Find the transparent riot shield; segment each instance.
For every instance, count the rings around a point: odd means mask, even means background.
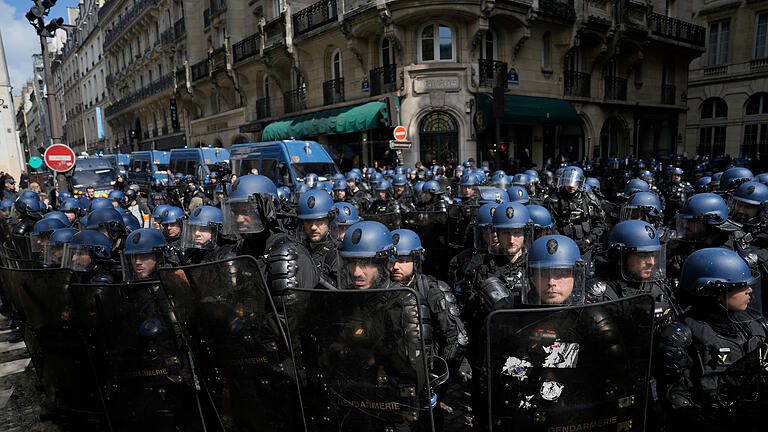
[[[376,221],[381,223],[385,225],[390,231],[402,228],[402,217],[401,213],[384,213],[380,214],[368,214],[364,215],[363,219],[367,221]]]
[[[0,268],[0,280],[12,308],[16,310],[20,325],[30,356],[47,398],[58,408],[68,411],[82,413],[103,413],[104,409],[100,395],[93,365],[89,357],[89,348],[82,334],[82,328],[75,315],[70,289],[73,272],[67,269],[19,270]]]
[[[474,239],[474,233],[471,224],[476,216],[479,206],[475,205],[457,204],[450,204],[448,208],[447,226],[448,230],[448,244],[455,249],[463,249],[468,247],[472,247]]]
[[[547,308],[497,311],[487,317],[487,356],[489,421],[494,431],[609,430],[644,430],[652,343],[654,300],[651,296],[636,296],[612,302],[561,308]]]
[[[184,336],[196,360],[196,369],[207,392],[210,396],[226,430],[239,431],[261,430],[280,431],[304,430],[298,390],[286,337],[279,324],[278,316],[256,260],[249,256],[241,256],[234,259],[192,266],[160,270],[160,278],[164,288],[173,305],[176,316],[183,327]]]
[[[195,386],[196,381],[191,369],[191,357],[184,349],[178,334],[178,326],[167,299],[158,281],[125,284],[100,285],[96,284],[72,284],[71,289],[75,311],[85,329],[89,343],[93,348],[93,363],[103,387],[105,404],[114,428],[121,431],[160,430],[204,431],[201,407],[205,400],[200,398]]]
[[[280,302],[289,326],[292,347],[298,370],[297,375],[302,377],[302,399],[308,431],[356,432],[377,431],[432,431],[432,397],[426,371],[427,364],[421,328],[416,293],[407,289],[371,290],[353,291],[286,290]]]
[[[32,239],[31,235],[22,235],[12,234],[11,236],[12,242],[17,252],[19,258],[26,259],[33,259],[33,252]]]
[[[449,262],[452,256],[450,248],[448,246],[448,232],[447,228],[448,212],[434,212],[422,211],[420,212],[410,212],[405,215],[404,220],[404,227],[412,230],[419,235],[425,250],[424,273],[433,275],[441,280],[446,280],[448,268],[445,264]]]

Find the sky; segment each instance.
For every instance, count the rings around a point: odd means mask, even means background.
[[[32,27],[24,16],[34,3],[30,0],[0,0],[0,26],[7,63],[14,95],[20,94],[22,87],[27,80],[32,78],[32,54],[41,52],[39,38]],[[46,24],[51,18],[62,17],[67,24],[66,6],[77,7],[79,0],[58,0],[55,6],[50,10],[50,14],[46,18]]]

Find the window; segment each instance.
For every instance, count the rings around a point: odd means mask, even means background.
[[[273,5],[274,17],[275,17],[279,16],[281,12],[286,6],[286,1],[284,0],[273,0]]]
[[[713,22],[709,24],[709,37],[707,49],[707,65],[713,65],[726,64],[728,60],[729,38],[729,20]]]
[[[551,69],[551,32],[546,32],[542,37],[542,69],[549,70]]]
[[[170,9],[167,9],[166,12],[166,21],[167,27],[166,25],[167,30],[170,30],[172,23]]]
[[[151,83],[153,82],[152,77],[152,71],[150,70],[148,70],[148,82]]]
[[[269,158],[264,158],[261,162],[261,169],[259,174],[263,175],[274,181],[276,179],[277,159]]]
[[[755,28],[755,37],[753,58],[758,59],[768,57],[768,11],[764,11],[757,14]]]
[[[265,75],[263,81],[263,98],[269,98],[269,79],[267,75]]]
[[[768,152],[768,121],[765,122],[745,125],[741,156],[747,156],[758,157],[761,155],[766,155]]]
[[[750,97],[747,101],[745,105],[745,115],[749,116],[758,115],[764,115],[768,114],[768,93],[759,93]]]
[[[708,127],[700,128],[700,134],[699,145],[697,149],[697,154],[704,155],[706,154],[715,156],[724,154],[725,150],[726,128],[725,126],[714,126]]]
[[[331,69],[331,79],[337,79],[343,77],[342,60],[341,50],[337,50],[332,54]]]
[[[184,17],[184,13],[183,2],[181,1],[180,0],[177,4],[177,14],[179,18],[180,19],[182,19]]]
[[[453,43],[453,33],[450,27],[438,24],[433,24],[424,28],[421,33],[421,61],[450,61],[454,60]]]
[[[481,51],[481,59],[486,59],[491,60],[496,58],[495,53],[495,42],[493,33],[489,30],[483,33],[483,41]]]
[[[726,102],[722,99],[718,98],[710,98],[706,100],[702,105],[700,119],[723,119],[727,117],[727,113],[728,109]]]
[[[382,39],[381,50],[381,65],[384,66],[395,64],[394,57],[394,50],[391,43],[389,39],[386,37]]]

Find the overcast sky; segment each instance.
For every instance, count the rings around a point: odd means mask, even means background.
[[[32,78],[32,54],[41,52],[39,38],[32,27],[24,16],[34,3],[30,0],[0,0],[0,27],[14,96],[20,94],[21,88],[27,80]],[[53,18],[62,17],[67,25],[66,6],[78,6],[79,0],[58,0],[56,4],[51,10],[46,22]]]

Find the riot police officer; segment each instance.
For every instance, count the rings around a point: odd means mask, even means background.
[[[63,212],[68,218],[70,222],[70,224],[74,226],[79,220],[79,218],[83,216],[83,211],[80,207],[79,202],[76,198],[68,198],[59,206],[59,211]]]
[[[399,201],[392,199],[391,191],[392,187],[391,183],[387,180],[381,180],[374,186],[374,198],[367,211],[368,214],[377,215],[385,214],[400,213]]]
[[[662,391],[668,411],[669,430],[691,429],[707,431],[757,431],[763,429],[762,419],[765,411],[765,357],[755,355],[758,349],[765,350],[768,337],[768,324],[759,312],[753,310],[755,289],[759,289],[759,280],[740,256],[733,251],[721,248],[705,248],[692,253],[684,263],[680,280],[680,289],[688,293],[693,305],[681,320],[667,327],[661,335],[658,360],[661,372]]]
[[[126,203],[126,198],[125,194],[121,191],[117,190],[113,190],[108,194],[107,198],[111,201],[113,206],[118,207],[125,207]]]
[[[51,218],[44,218],[37,222],[35,224],[32,235],[31,247],[32,245],[33,258],[41,260],[44,248],[49,242],[50,238],[54,231],[67,227],[67,224],[60,219],[55,217]]]
[[[368,209],[372,200],[370,195],[365,191],[361,189],[362,181],[362,177],[359,172],[351,171],[346,176],[348,202],[352,203],[358,210],[358,212],[365,213]]]
[[[170,200],[165,189],[165,185],[161,179],[154,179],[152,183],[151,188],[147,197],[147,204],[150,210],[154,210],[157,206],[165,204],[166,205],[170,205]]]
[[[0,221],[1,221],[7,224],[11,222],[11,211],[14,205],[14,201],[9,199],[5,199],[0,202]]]
[[[312,190],[302,195],[299,201],[297,217],[300,221],[297,231],[297,240],[307,248],[312,254],[312,259],[320,273],[334,280],[333,273],[336,268],[336,254],[338,247],[337,235],[334,231],[336,227],[334,220],[335,216],[333,200],[325,190]]]
[[[530,305],[576,305],[584,302],[584,279],[586,268],[585,264],[581,259],[579,248],[573,240],[566,236],[556,235],[546,235],[537,239],[531,246],[528,256],[528,272],[530,283],[530,289],[523,295],[523,303]],[[498,304],[501,298],[490,297],[488,301],[493,301]],[[502,296],[507,293],[499,292]]]
[[[683,181],[683,177],[684,171],[680,168],[674,168],[670,174],[670,181],[662,188],[666,201],[666,207],[667,219],[666,224],[671,225],[673,216],[675,216],[676,212],[684,206],[687,200],[693,193],[693,189],[689,182]]]
[[[60,228],[52,233],[49,238],[49,241],[43,247],[43,257],[42,262],[44,267],[49,268],[57,268],[62,267],[61,263],[64,252],[64,245],[69,244],[74,235],[78,233],[78,230],[74,228]]]
[[[477,209],[477,213],[472,224],[472,233],[473,241],[472,246],[461,251],[450,259],[448,273],[448,284],[453,287],[456,291],[461,306],[469,295],[470,287],[466,286],[465,277],[467,267],[476,255],[485,254],[489,249],[489,242],[494,237],[490,226],[493,216],[493,212],[499,203],[488,203],[482,205]]]
[[[197,264],[218,261],[235,257],[234,244],[225,241],[222,235],[222,214],[220,209],[210,206],[200,206],[192,211],[187,219],[183,220],[183,225],[181,241],[181,246],[184,251],[184,263],[189,264]]]
[[[556,230],[554,222],[548,210],[541,206],[534,204],[530,204],[526,206],[529,212],[529,214],[533,223],[533,239],[534,241],[539,238],[548,235],[556,234]]]
[[[122,251],[121,258],[123,270],[123,280],[126,282],[158,279],[158,269],[166,264],[166,260],[169,256],[168,245],[163,235],[160,231],[153,228],[142,228],[134,231],[127,237],[125,249]]]
[[[622,206],[620,214],[620,221],[633,220],[642,220],[651,224],[657,231],[661,243],[665,244],[669,241],[675,238],[675,231],[664,224],[664,218],[661,201],[657,195],[651,192],[637,192],[631,196],[629,200]]]
[[[360,221],[360,218],[356,208],[352,204],[344,202],[338,202],[333,205],[336,213],[335,219],[337,238],[338,242],[342,242],[346,232],[349,227]]]
[[[45,208],[43,204],[39,199],[38,195],[30,191],[26,191],[15,201],[14,206],[18,219],[12,230],[13,234],[21,236],[31,233],[36,222],[42,218],[45,212]]]
[[[413,200],[413,192],[405,175],[400,173],[395,175],[392,180],[392,196],[397,202],[401,209],[405,211],[410,211],[414,209]]]
[[[98,209],[89,212],[87,220],[86,229],[99,231],[110,239],[112,254],[117,258],[117,253],[122,246],[126,233],[126,228],[121,213],[113,207],[108,208]]]
[[[421,192],[421,201],[417,206],[417,211],[442,212],[447,212],[447,205],[443,197],[444,192],[439,182],[433,180],[429,180],[423,186]]]
[[[112,257],[111,246],[109,238],[100,232],[92,230],[84,230],[74,235],[70,241],[68,248],[64,249],[64,253],[61,263],[61,268],[70,268],[75,272],[80,283],[93,284],[109,284],[119,282],[121,275],[115,271],[110,261]]]
[[[183,221],[186,217],[184,210],[178,207],[170,206],[161,211],[159,223],[163,234],[164,235],[173,255],[178,257],[173,261],[178,262],[181,262],[180,256],[183,252],[180,243],[183,224]]]

